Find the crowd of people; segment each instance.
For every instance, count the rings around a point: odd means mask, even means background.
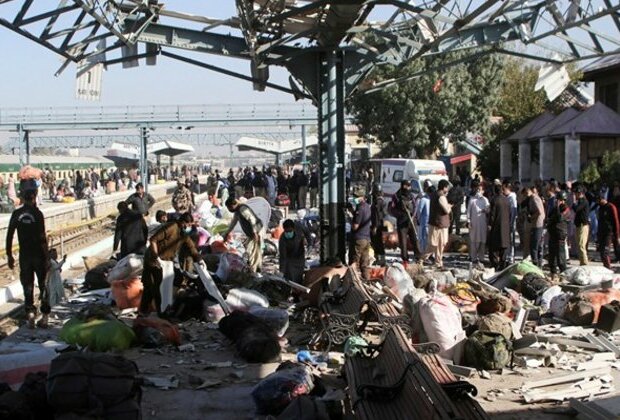
[[[498,271],[515,261],[519,250],[523,259],[527,258],[542,268],[545,259],[553,277],[566,270],[570,257],[575,256],[581,265],[589,265],[588,244],[594,243],[604,267],[611,268],[612,260],[620,261],[620,225],[617,208],[620,204],[620,186],[616,183],[611,189],[605,185],[600,188],[577,182],[571,185],[550,180],[525,186],[508,180],[483,180],[476,176],[466,182],[457,177],[450,182],[441,179],[436,186],[425,180],[421,194],[413,194],[409,180],[403,180],[399,189],[387,203],[382,193],[380,184],[374,184],[370,196],[370,204],[366,202],[364,187],[353,187],[351,210],[353,223],[350,241],[350,261],[359,263],[363,276],[368,266],[368,244],[372,247],[378,264],[385,264],[385,251],[383,233],[385,229],[386,212],[394,218],[402,262],[407,265],[411,251],[416,262],[435,264],[438,269],[443,269],[443,253],[451,233],[460,234],[461,225],[465,222],[469,232],[469,257],[472,264],[482,265],[486,262]],[[461,216],[465,209],[465,221]]]
[[[285,205],[294,210],[318,207],[318,188],[319,184],[317,166],[312,166],[307,169],[298,169],[285,166],[267,166],[259,167],[247,167],[236,170],[230,169],[226,176],[222,175],[217,169],[207,177],[207,189],[210,194],[220,195],[223,190],[228,190],[230,196],[238,199],[242,197],[250,198],[256,196],[265,198],[272,206],[279,205]]]
[[[390,220],[396,233],[402,262],[406,265],[413,261],[443,269],[443,254],[451,234],[460,235],[462,226],[468,227],[469,257],[473,266],[487,264],[499,271],[519,257],[528,259],[542,267],[545,259],[553,276],[566,270],[570,256],[575,255],[581,265],[589,264],[588,243],[595,243],[603,265],[610,268],[613,259],[620,260],[620,225],[617,208],[620,203],[620,186],[597,188],[580,183],[560,184],[553,180],[523,186],[516,182],[476,178],[441,180],[436,184],[424,180],[421,193],[413,192],[411,182],[403,179],[397,192],[385,198],[380,183],[372,183],[370,192],[366,185],[354,185],[345,210],[349,215],[350,229],[348,235],[349,263],[358,263],[363,277],[369,277],[370,249],[374,251],[376,264],[386,265],[385,234]],[[153,229],[145,223],[156,200],[145,191],[141,182],[135,183],[135,191],[119,204],[113,250],[120,250],[119,259],[136,252],[145,256],[143,279],[145,302],[140,312],[146,312],[160,301],[159,289],[162,279],[162,266],[183,255],[202,262],[198,249],[208,241],[209,233],[199,225],[192,215],[196,210],[195,194],[201,192],[197,177],[189,170],[187,178],[180,178],[171,199],[174,212],[158,211],[155,218],[159,225]],[[318,182],[317,168],[312,167],[307,171],[282,167],[255,167],[229,171],[227,178],[221,176],[218,170],[208,173],[207,192],[221,218],[220,198],[232,218],[222,235],[227,241],[238,223],[246,238],[244,244],[250,270],[259,277],[262,267],[262,252],[266,227],[251,207],[241,197],[263,197],[273,206],[286,205],[303,213],[305,208],[317,206]],[[37,190],[23,192],[24,205],[13,212],[8,229],[6,247],[9,267],[16,265],[12,255],[13,237],[17,231],[21,248],[29,251],[20,253],[20,277],[24,290],[29,321],[34,322],[34,276],[36,272],[41,292],[42,327],[46,325],[50,306],[46,303],[45,278],[51,267],[61,267],[56,251],[48,250],[43,215],[37,207]],[[287,219],[282,222],[283,232],[279,239],[280,269],[289,280],[301,281],[307,247],[313,240],[304,226],[302,213],[298,220]],[[92,180],[94,171],[84,175]]]

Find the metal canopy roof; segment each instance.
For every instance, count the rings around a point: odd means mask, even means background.
[[[149,144],[147,149],[148,153],[152,153],[158,155],[175,156],[186,153],[194,152],[194,147],[190,145],[172,141],[165,140],[158,142]]]
[[[0,24],[48,48],[67,59],[57,72],[63,71],[69,62],[111,65],[121,63],[126,67],[136,66],[139,59],[146,59],[147,64],[155,64],[157,55],[179,60],[253,82],[255,89],[273,88],[316,100],[317,67],[310,64],[318,52],[337,47],[344,51],[345,69],[344,80],[348,95],[354,92],[376,65],[386,64],[401,65],[427,55],[476,47],[487,47],[481,54],[497,51],[552,62],[573,62],[614,54],[620,46],[620,4],[611,0],[424,0],[416,3],[402,0],[330,0],[299,1],[289,0],[235,0],[236,15],[216,17],[223,1],[189,5],[185,2],[166,3],[155,0],[63,0],[59,2],[23,0],[5,0],[0,2]],[[200,52],[250,60],[250,74],[240,74],[185,55],[183,51]],[[279,86],[268,81],[270,65],[285,66],[291,73],[290,86]],[[512,41],[537,48],[516,50],[509,48]],[[199,13],[189,13],[175,9],[180,5],[194,8]],[[377,87],[382,87],[398,81],[388,81]]]
[[[239,151],[255,150],[272,154],[277,155],[294,152],[302,149],[302,139],[290,139],[277,141],[251,137],[241,137],[235,144]],[[318,145],[318,138],[315,136],[308,136],[306,139],[306,147],[314,146]]]

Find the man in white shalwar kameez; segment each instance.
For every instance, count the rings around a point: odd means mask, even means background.
[[[488,215],[490,208],[490,204],[487,198],[483,194],[483,189],[481,183],[475,183],[471,186],[474,192],[474,196],[470,198],[467,210],[467,217],[469,229],[469,236],[470,244],[469,249],[471,262],[478,265],[484,258],[488,229]]]

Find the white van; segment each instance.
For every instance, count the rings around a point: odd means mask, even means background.
[[[445,165],[442,161],[434,160],[391,158],[387,159],[374,159],[370,160],[375,176],[375,181],[380,183],[382,187],[384,196],[391,197],[400,188],[401,180],[406,179],[411,182],[412,190],[417,195],[422,189],[421,185],[425,180],[429,180],[436,186],[440,179],[448,179]]]

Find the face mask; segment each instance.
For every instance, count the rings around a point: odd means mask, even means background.
[[[294,236],[294,232],[284,232],[284,237],[287,239],[292,239]]]
[[[191,227],[184,227],[183,230],[184,233],[187,234],[191,233],[192,229]]]

